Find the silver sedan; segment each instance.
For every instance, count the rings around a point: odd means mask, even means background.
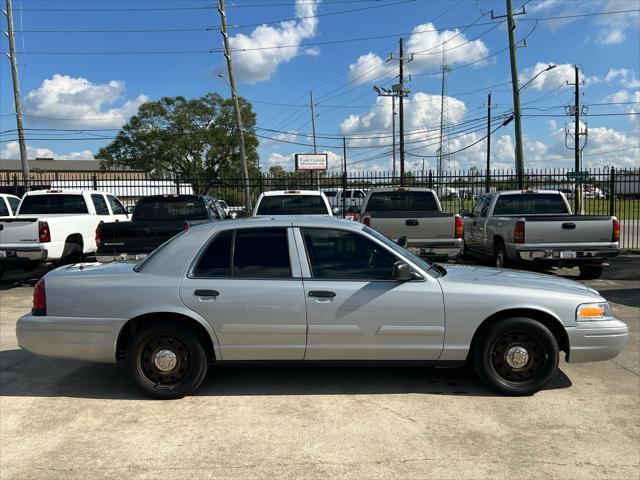
[[[131,377],[146,394],[156,398],[177,398],[190,393],[201,384],[211,364],[250,360],[273,361],[406,361],[453,365],[469,364],[483,383],[499,392],[511,395],[531,395],[545,386],[556,373],[561,350],[569,362],[601,361],[615,357],[627,342],[628,330],[597,291],[568,280],[541,274],[470,266],[439,266],[418,258],[370,228],[354,222],[333,219],[281,217],[233,220],[194,227],[168,241],[139,263],[83,264],[61,267],[48,273],[35,287],[33,311],[18,320],[16,329],[19,346],[35,354],[97,362],[125,362]]]

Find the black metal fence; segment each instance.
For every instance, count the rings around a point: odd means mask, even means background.
[[[116,195],[126,204],[134,204],[142,196],[158,194],[187,193],[200,193],[223,199],[231,206],[244,206],[244,184],[241,178],[206,179],[202,178],[159,177],[141,172],[123,171],[94,171],[90,172],[32,172],[29,182],[24,182],[19,172],[0,172],[0,192],[21,195],[28,189],[83,189],[107,191]],[[624,169],[604,168],[579,172],[578,177],[571,170],[527,170],[524,176],[524,188],[560,190],[565,193],[575,211],[580,214],[615,215],[621,222],[621,248],[640,249],[640,169]],[[446,212],[458,212],[462,209],[471,209],[477,196],[487,191],[519,190],[516,171],[492,171],[489,175],[479,170],[448,171],[440,177],[434,171],[410,171],[405,174],[404,185],[410,187],[428,187],[437,191]],[[389,172],[369,172],[329,173],[289,172],[278,175],[265,174],[249,179],[253,203],[263,191],[298,189],[326,190],[341,189],[368,189],[400,185],[400,177]]]

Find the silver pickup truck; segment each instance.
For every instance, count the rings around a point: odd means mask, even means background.
[[[370,191],[365,199],[361,213],[361,222],[373,228],[394,241],[401,239],[405,237],[407,249],[417,255],[433,259],[455,258],[460,254],[462,246],[463,228],[462,216],[455,214],[442,212],[441,204],[435,192],[427,188],[396,187],[378,189]]]
[[[488,193],[480,196],[472,212],[463,212],[464,224],[464,253],[471,251],[493,257],[496,267],[506,267],[520,262],[542,267],[567,267],[578,266],[582,278],[597,278],[601,275],[604,261],[617,255],[620,230],[618,219],[610,216],[573,215],[565,196],[559,191],[545,191],[525,190]]]

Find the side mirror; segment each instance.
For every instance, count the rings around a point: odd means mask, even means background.
[[[406,248],[408,241],[408,240],[407,236],[402,236],[397,240],[397,244],[402,247],[405,248]]]
[[[466,209],[460,209],[459,213],[462,217],[463,216],[471,217],[472,215],[470,211]]]
[[[399,261],[394,264],[393,269],[393,279],[397,281],[408,281],[412,279],[411,267],[408,264],[401,261]]]

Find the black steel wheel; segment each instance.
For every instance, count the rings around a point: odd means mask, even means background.
[[[153,398],[164,399],[171,399],[180,398],[194,391],[201,383],[205,377],[208,369],[208,357],[199,340],[192,332],[172,325],[160,325],[156,328],[148,328],[137,333],[131,340],[126,352],[126,362],[129,373],[138,386],[145,393]]]
[[[535,320],[528,318],[509,318],[496,323],[488,328],[473,348],[472,359],[474,370],[481,381],[494,390],[507,395],[530,395],[542,389],[553,377],[557,371],[559,359],[559,349],[556,339],[546,326]]]

